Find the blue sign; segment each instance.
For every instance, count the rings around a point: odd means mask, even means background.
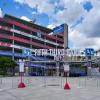
[[[94,49],[92,48],[86,48],[85,51],[86,56],[93,56],[94,54]]]
[[[64,32],[64,24],[63,24],[59,26],[54,28],[53,31],[55,34]]]
[[[28,49],[23,49],[23,55],[28,56],[32,55],[31,54],[31,51]]]

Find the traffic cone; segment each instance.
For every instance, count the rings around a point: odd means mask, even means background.
[[[64,87],[64,90],[70,90],[70,87],[68,83],[66,83]]]
[[[26,87],[24,83],[22,82],[20,82],[18,86],[18,88],[25,88]]]

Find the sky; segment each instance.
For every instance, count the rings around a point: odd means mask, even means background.
[[[100,49],[100,0],[0,0],[0,16],[4,15],[6,13],[22,19],[25,20],[29,21],[35,19],[36,17],[36,23],[43,26],[50,28],[53,28],[60,25],[64,23],[68,24],[69,31],[68,36],[69,34],[69,47],[72,48],[91,48]]]

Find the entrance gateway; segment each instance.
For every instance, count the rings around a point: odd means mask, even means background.
[[[59,75],[59,68],[62,67],[63,67],[63,70],[70,69],[65,67],[70,66],[67,64],[71,63],[70,64],[74,62],[77,63],[87,63],[87,61],[77,59],[76,61],[76,58],[81,57],[85,57],[87,58],[94,55],[94,49],[92,48],[87,48],[83,50],[75,49],[31,49],[33,50],[25,49],[23,51],[23,55],[24,55],[28,58],[24,61],[27,62],[28,62],[28,65],[26,66],[29,66],[29,63],[33,64],[36,64],[41,65],[41,62],[43,65],[43,62],[46,67],[48,64],[55,63],[55,67],[58,74],[56,75]],[[32,62],[31,58],[32,56],[41,57],[41,58],[44,57],[42,58],[46,57],[44,58],[49,57],[53,59],[43,60],[33,60]],[[44,68],[43,66],[41,69]],[[50,68],[49,69],[50,71]]]
[[[80,56],[85,57],[83,56],[88,56],[89,53],[91,55],[91,51],[93,55],[94,51],[92,50],[94,49],[88,48],[84,50],[73,49],[72,51],[72,49],[68,49],[68,25],[66,24],[61,24],[61,25],[54,28],[53,30],[53,34],[57,34],[62,33],[64,34],[64,41],[63,48],[65,49],[56,49],[58,48],[54,49],[26,49],[22,50],[26,52],[23,52],[23,56],[24,54],[27,58],[26,62],[27,61],[30,62],[29,64],[28,62],[28,67],[29,65],[30,63],[34,65],[34,63],[36,67],[37,65],[37,68],[35,70],[38,71],[39,69],[40,73],[42,69],[43,72],[45,70],[43,69],[48,70],[44,68],[49,68],[49,70],[57,68],[59,70],[60,67],[59,66],[65,67],[63,65],[74,62],[78,62],[76,61],[76,57]],[[54,67],[50,66],[51,67],[47,67],[51,64],[49,63],[52,63]],[[42,66],[41,70],[40,71],[39,66]],[[40,59],[43,57],[45,59]],[[79,63],[83,61],[78,61]],[[35,58],[35,56],[37,57],[39,58]],[[33,57],[33,58],[30,57],[34,56]],[[32,59],[34,58],[35,60]],[[86,53],[87,51],[88,53]],[[69,60],[70,58],[70,62]],[[32,69],[34,70],[34,68]]]

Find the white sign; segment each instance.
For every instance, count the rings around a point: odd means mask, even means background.
[[[64,64],[64,71],[68,72],[70,69],[69,64]]]
[[[19,70],[20,72],[24,72],[24,61],[21,61],[20,59],[19,64]]]

